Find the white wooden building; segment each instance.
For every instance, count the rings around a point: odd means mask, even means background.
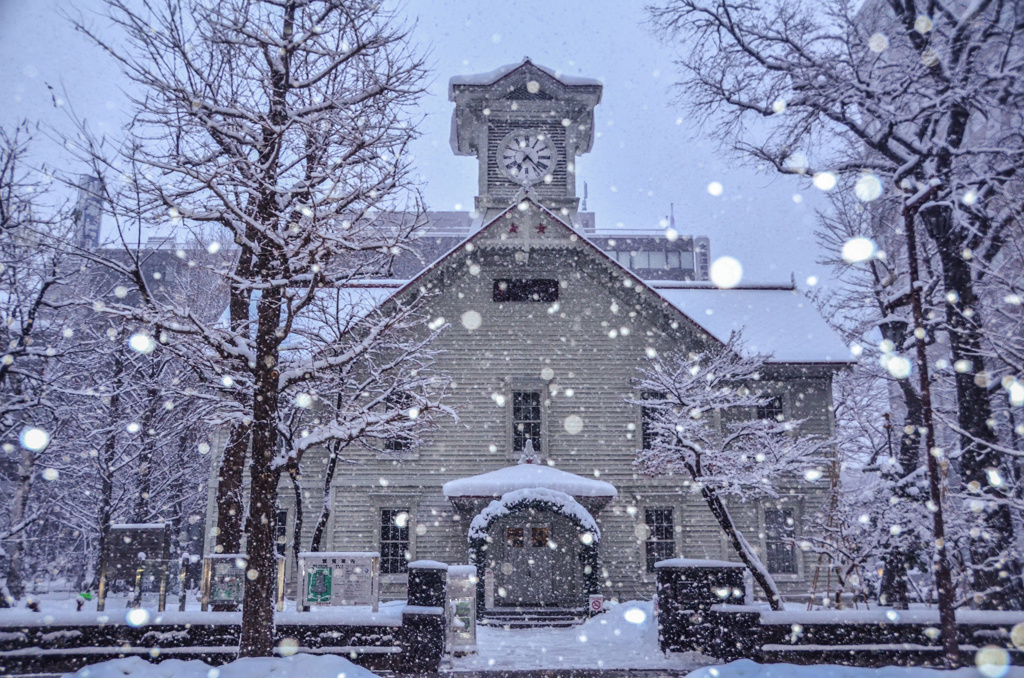
[[[655,259],[623,256],[578,208],[573,167],[574,157],[592,149],[594,112],[602,87],[594,80],[561,77],[528,61],[480,76],[452,78],[449,95],[455,103],[451,144],[456,153],[477,156],[480,167],[476,217],[449,217],[446,252],[408,280],[371,282],[369,292],[377,300],[439,290],[426,301],[430,316],[449,324],[437,341],[438,367],[452,379],[448,404],[458,412],[459,421],[443,419],[415,449],[385,444],[346,451],[353,464],[339,465],[329,499],[333,507],[325,551],[381,551],[383,597],[404,597],[407,562],[423,558],[464,565],[481,537],[490,541],[482,562],[492,578],[494,615],[552,609],[581,613],[593,581],[605,598],[649,598],[654,590],[653,562],[670,557],[736,559],[697,491],[681,478],[640,476],[632,465],[643,438],[634,382],[650,348],[662,353],[722,342],[741,329],[750,350],[774,354],[764,384],[777,397],[758,415],[803,420],[803,433],[828,434],[832,428],[832,377],[849,361],[849,351],[799,291],[787,286],[741,286],[723,291],[704,281],[709,251],[707,239],[688,239],[690,256],[672,259],[668,244]],[[800,538],[803,517],[820,506],[828,489],[826,478],[785,482],[782,501],[733,503],[729,507],[785,592],[805,593],[815,563],[791,541]],[[304,462],[302,482],[316,503],[321,492],[323,459],[313,453]],[[282,537],[293,543],[290,488],[282,482]],[[671,260],[689,264],[687,275],[667,275]],[[534,449],[534,464],[518,464],[528,444]],[[650,252],[673,240],[646,238]],[[311,535],[296,540],[305,551]],[[316,517],[303,520],[310,532]]]

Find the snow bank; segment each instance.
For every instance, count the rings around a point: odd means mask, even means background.
[[[671,670],[671,675],[679,676],[710,661],[698,653],[662,653],[658,647],[657,628],[653,613],[653,604],[649,601],[632,601],[620,604],[606,602],[606,611],[577,627],[516,629],[482,626],[478,627],[478,654],[453,659],[455,675],[465,671],[496,672],[557,671],[564,675],[573,670]]]
[[[704,667],[688,674],[685,678],[980,678],[985,675],[975,668],[971,667],[950,671],[917,667],[896,667],[892,666],[877,668],[849,667],[832,665],[799,665],[781,664],[761,665],[749,660],[740,660],[723,666]],[[1007,678],[1024,678],[1024,668],[1010,668],[1008,672],[986,674],[993,676],[997,675]]]
[[[112,626],[127,625],[125,597],[108,597],[106,612],[95,612],[95,600],[87,604],[87,608],[76,612],[74,599],[63,601],[44,600],[41,604],[42,612],[33,612],[22,607],[15,609],[0,609],[0,623],[5,627],[76,626]],[[290,602],[284,612],[275,612],[275,623],[280,624],[311,625],[332,624],[374,626],[401,626],[405,601],[389,601],[380,604],[378,612],[373,612],[370,605],[348,606],[313,606],[309,612],[297,612]],[[175,609],[162,612],[156,612],[155,598],[145,601],[143,607],[150,612],[147,625],[159,630],[160,626],[194,624],[241,624],[242,612],[202,612],[199,608],[200,602],[193,597],[189,598],[187,611],[180,612]],[[176,606],[177,598],[169,596],[168,606]]]
[[[581,528],[592,533],[595,543],[600,541],[600,529],[591,514],[566,493],[549,489],[531,488],[504,493],[499,500],[493,501],[472,520],[468,534],[468,540],[486,539],[488,528],[493,521],[511,513],[508,507],[523,501],[539,501],[552,505],[559,514],[575,519]]]
[[[544,464],[519,464],[487,473],[451,481],[443,484],[443,491],[446,498],[457,497],[498,497],[512,491],[530,488],[543,488],[560,492],[577,497],[617,497],[617,492],[614,486],[609,483],[576,475]]]
[[[875,608],[868,610],[845,609],[841,610],[804,610],[762,611],[760,619],[763,624],[777,624],[784,625],[799,624],[803,625],[824,624],[900,624],[939,624],[939,614],[937,609],[921,609],[897,610],[886,608]],[[967,624],[1013,625],[1024,622],[1024,611],[1003,611],[956,609],[955,614],[957,622]]]
[[[170,659],[155,665],[137,657],[113,660],[86,667],[73,674],[66,674],[66,678],[279,678],[298,675],[304,678],[377,678],[375,674],[338,656],[297,654],[286,658],[244,658],[216,668],[197,660],[187,661]]]

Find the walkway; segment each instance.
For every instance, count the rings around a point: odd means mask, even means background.
[[[689,671],[714,662],[697,653],[672,653],[667,658],[658,648],[657,631],[650,602],[632,602],[610,607],[606,612],[578,626],[569,628],[546,628],[510,629],[478,626],[478,653],[454,659],[450,668],[444,663],[441,671],[462,674],[502,672],[588,670],[601,671],[632,670],[656,671],[661,675],[684,675]]]

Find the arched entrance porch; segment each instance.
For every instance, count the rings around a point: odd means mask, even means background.
[[[592,515],[569,494],[544,488],[527,488],[509,492],[492,502],[472,520],[468,536],[470,562],[478,568],[478,609],[486,610],[485,592],[488,572],[493,578],[494,608],[538,608],[585,609],[589,595],[599,592],[599,564],[600,530]]]

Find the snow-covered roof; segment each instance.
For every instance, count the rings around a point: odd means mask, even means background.
[[[509,492],[524,489],[541,488],[560,492],[577,497],[617,497],[617,492],[614,486],[609,483],[576,475],[544,464],[519,464],[475,476],[454,480],[444,484],[443,491],[446,498],[459,497],[478,497],[501,496]]]
[[[659,561],[655,563],[655,568],[671,568],[684,567],[707,568],[743,568],[747,567],[743,563],[730,561],[707,559],[697,559],[676,558]]]
[[[521,62],[505,65],[488,72],[455,76],[449,79],[449,98],[453,97],[455,86],[485,86],[493,84],[522,66],[529,64],[567,86],[602,86],[602,81],[586,77],[567,75],[555,70],[534,63],[527,58]]]
[[[726,343],[732,333],[741,331],[746,348],[753,353],[772,354],[772,363],[847,363],[852,360],[849,348],[828,325],[810,300],[794,289],[768,287],[720,289],[703,285],[670,285],[648,282],[650,286],[663,298],[718,340]]]
[[[467,536],[471,543],[477,539],[486,538],[489,527],[493,521],[511,514],[510,508],[520,503],[537,501],[546,503],[557,512],[574,520],[580,528],[590,532],[595,542],[599,542],[601,538],[600,528],[589,511],[567,493],[546,488],[528,488],[505,493],[498,499],[493,501],[472,520]]]

